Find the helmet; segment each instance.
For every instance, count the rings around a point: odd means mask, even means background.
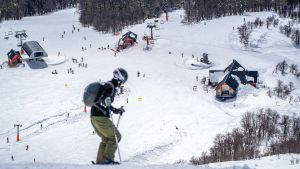
[[[114,70],[113,73],[113,79],[114,79],[121,82],[123,85],[128,79],[128,74],[126,70],[122,68],[118,68]]]

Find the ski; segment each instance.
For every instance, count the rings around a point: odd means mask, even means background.
[[[120,163],[115,161],[110,161],[98,164],[94,161],[92,161],[90,162],[94,165],[120,165]]]

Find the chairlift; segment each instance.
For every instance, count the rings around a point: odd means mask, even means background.
[[[15,37],[19,39],[18,46],[18,47],[22,47],[22,43],[23,45],[22,41],[25,40],[27,40],[25,39],[29,36],[27,35],[25,30],[21,31],[16,31],[15,33]]]

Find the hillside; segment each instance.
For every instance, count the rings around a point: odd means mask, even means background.
[[[248,70],[259,70],[259,78],[265,86],[276,87],[278,79],[282,79],[286,83],[292,81],[296,87],[292,94],[299,97],[300,91],[299,87],[300,81],[291,75],[281,76],[272,73],[277,63],[285,59],[289,63],[300,65],[300,50],[294,47],[290,39],[281,34],[277,28],[262,28],[255,30],[251,39],[253,44],[252,48],[245,48],[240,44],[236,28],[244,23],[244,19],[251,22],[257,17],[265,18],[274,14],[269,12],[249,13],[243,16],[234,16],[211,20],[194,25],[183,25],[181,21],[185,12],[179,10],[170,14],[170,21],[160,25],[160,30],[153,30],[156,40],[151,51],[144,51],[145,42],[141,39],[144,33],[150,34],[145,23],[133,26],[127,29],[138,34],[138,44],[117,54],[108,49],[102,51],[102,47],[113,47],[120,37],[109,34],[104,34],[94,31],[92,27],[82,27],[78,21],[79,13],[74,9],[67,9],[43,16],[26,17],[19,21],[6,21],[0,24],[0,32],[2,36],[11,31],[26,30],[28,36],[27,40],[37,40],[50,56],[46,60],[47,65],[34,64],[27,62],[24,67],[12,68],[3,67],[0,71],[0,103],[0,160],[4,167],[32,163],[34,158],[39,163],[45,163],[46,167],[53,168],[60,167],[61,162],[71,169],[75,165],[81,164],[86,165],[95,158],[100,140],[93,132],[88,113],[83,112],[82,94],[86,85],[97,80],[105,81],[112,79],[112,71],[118,67],[124,67],[129,73],[129,80],[125,87],[125,93],[117,98],[115,102],[116,107],[124,105],[126,111],[120,122],[120,128],[123,138],[120,144],[122,158],[125,163],[149,165],[154,164],[163,166],[157,168],[168,168],[165,163],[173,163],[179,160],[188,160],[193,156],[198,156],[212,145],[214,136],[218,133],[225,133],[238,126],[242,114],[248,110],[255,110],[259,108],[272,108],[282,114],[299,114],[300,103],[267,96],[267,89],[241,86],[236,100],[231,102],[221,102],[216,100],[214,95],[215,91],[211,89],[207,92],[202,90],[202,86],[196,77],[208,76],[208,68],[191,66],[202,53],[208,53],[210,59],[215,65],[209,69],[224,69],[235,59]],[[11,49],[17,49],[17,39],[11,35],[8,40],[0,38],[0,63],[5,62],[7,58],[6,53]],[[15,142],[16,132],[14,126],[17,122],[22,124],[20,142]],[[79,67],[82,58],[87,68]],[[68,68],[74,69],[74,74],[68,74]],[[73,63],[72,58],[78,59],[78,63]],[[285,162],[283,168],[289,166],[289,162]],[[142,77],[137,77],[137,72],[141,73]],[[193,91],[193,86],[197,86],[197,91]],[[58,75],[50,73],[56,70]],[[24,149],[29,144],[29,151]],[[10,161],[13,154],[15,161]],[[11,142],[6,143],[7,136]],[[287,22],[282,19],[281,23]]]

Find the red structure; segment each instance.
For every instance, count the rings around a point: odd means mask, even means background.
[[[117,51],[118,50],[125,49],[129,47],[134,45],[136,42],[137,38],[137,34],[134,33],[130,31],[128,32],[122,36],[123,37],[119,40],[118,45]]]
[[[7,55],[8,55],[8,66],[13,67],[20,63],[22,63],[22,57],[21,57],[19,52],[12,49]]]

